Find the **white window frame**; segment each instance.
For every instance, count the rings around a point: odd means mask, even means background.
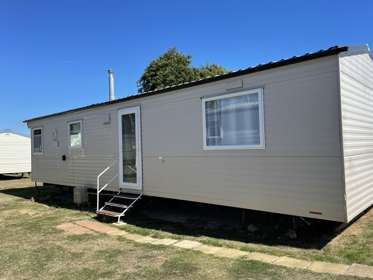
[[[263,88],[257,88],[234,93],[221,95],[212,97],[204,98],[202,100],[202,109],[203,131],[203,150],[244,150],[261,149],[265,149],[265,138],[264,115],[263,89]],[[223,99],[240,96],[247,95],[252,94],[258,94],[259,115],[260,143],[257,145],[225,145],[211,146],[207,145],[207,138],[206,107],[206,102],[210,101]]]
[[[32,146],[32,155],[43,155],[44,151],[44,138],[43,127],[35,127],[31,129],[31,138],[32,144],[31,142]],[[34,149],[34,131],[36,130],[40,130],[41,132],[41,152],[35,152]]]
[[[83,145],[83,131],[82,120],[74,120],[76,121],[71,121],[67,122],[67,126],[68,142],[68,146],[69,150],[81,149]],[[71,144],[70,126],[71,124],[75,124],[78,123],[80,124],[80,129],[81,141],[80,146],[76,146],[72,147]]]

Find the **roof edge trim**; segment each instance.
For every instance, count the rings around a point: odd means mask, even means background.
[[[237,77],[244,75],[263,71],[284,66],[295,64],[311,60],[334,55],[338,55],[342,52],[347,52],[350,48],[347,46],[335,46],[330,48],[319,50],[319,51],[289,58],[258,65],[220,75],[214,76],[199,80],[189,82],[173,86],[163,88],[152,91],[142,93],[129,96],[111,101],[104,102],[68,110],[60,112],[42,116],[29,119],[22,121],[25,123],[62,115],[75,112],[81,111],[128,101],[160,94],[196,86],[227,79]]]

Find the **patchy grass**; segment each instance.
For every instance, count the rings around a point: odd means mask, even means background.
[[[213,219],[204,217],[215,210],[212,208],[198,209],[201,219],[197,220],[193,214],[189,214],[190,205],[176,209],[172,207],[173,211],[158,210],[163,204],[159,203],[161,205],[155,206],[154,211],[148,211],[148,205],[136,208],[126,219],[127,224],[122,227],[125,231],[160,238],[166,238],[196,240],[208,245],[221,246],[243,250],[260,252],[282,256],[287,256],[309,260],[325,261],[349,264],[354,263],[373,265],[373,208],[363,215],[340,234],[336,234],[333,229],[333,224],[323,223],[319,227],[317,223],[310,227],[303,225],[303,233],[301,232],[297,240],[290,240],[270,228],[280,227],[275,219],[271,220],[262,216],[257,224],[258,232],[253,234],[242,228],[232,228],[229,223],[226,228],[223,223],[210,228],[209,223],[215,224]],[[167,200],[164,204],[171,208]],[[217,212],[218,216],[225,213]],[[306,236],[302,235],[306,231]]]
[[[92,212],[76,210],[68,199],[62,204],[54,203],[62,193],[44,187],[41,191],[41,202],[32,202],[33,189],[27,188],[32,184],[28,179],[0,181],[0,236],[1,240],[0,253],[0,279],[204,279],[299,279],[303,280],[312,279],[354,279],[350,277],[340,277],[285,268],[242,259],[234,260],[209,256],[198,252],[171,247],[146,244],[139,244],[129,241],[122,237],[115,237],[103,234],[68,235],[55,227],[60,224],[94,217]],[[158,236],[187,237],[182,235],[173,235],[169,233],[157,230],[148,230],[129,225],[124,228],[138,233]],[[207,243],[216,243],[238,247],[243,247],[248,245],[237,243],[231,243],[203,237],[195,238]],[[338,240],[338,244],[351,245]],[[354,258],[352,250],[349,258]]]
[[[188,232],[185,225],[169,222],[165,223],[161,221],[148,218],[148,224],[153,225],[148,227],[144,227],[129,223],[120,227],[129,232],[160,238],[167,238],[195,240],[210,245],[228,247],[248,251],[253,251],[266,253],[281,256],[287,256],[309,260],[316,260],[350,264],[357,263],[373,265],[373,209],[372,209],[364,215],[344,231],[332,239],[322,248],[303,248],[278,244],[275,242],[245,242],[220,238],[210,237],[206,231],[205,234],[184,234],[183,231]]]

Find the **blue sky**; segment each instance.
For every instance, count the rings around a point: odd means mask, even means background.
[[[254,1],[224,0],[216,1],[190,0],[186,1],[72,0],[49,1],[25,0],[0,0],[0,129],[11,129],[24,133],[29,133],[22,120],[28,118],[104,101],[107,99],[107,68],[112,67],[115,74],[117,98],[137,92],[136,82],[148,63],[169,48],[174,46],[193,57],[193,64],[218,63],[231,70],[341,44],[368,44],[373,47],[373,36],[372,21],[373,1],[329,1],[325,0],[301,1]]]

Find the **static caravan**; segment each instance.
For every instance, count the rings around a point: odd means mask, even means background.
[[[0,174],[31,173],[31,142],[30,138],[10,131],[0,131]]]
[[[259,65],[225,74],[67,111],[30,119],[25,121],[32,132],[32,179],[40,182],[78,187],[96,188],[99,195],[103,189],[113,191],[112,199],[103,206],[98,205],[98,213],[120,218],[127,210],[120,199],[131,199],[131,206],[142,195],[184,200],[342,222],[348,222],[372,205],[373,199],[373,67],[372,56],[367,46],[338,46],[316,52]]]

